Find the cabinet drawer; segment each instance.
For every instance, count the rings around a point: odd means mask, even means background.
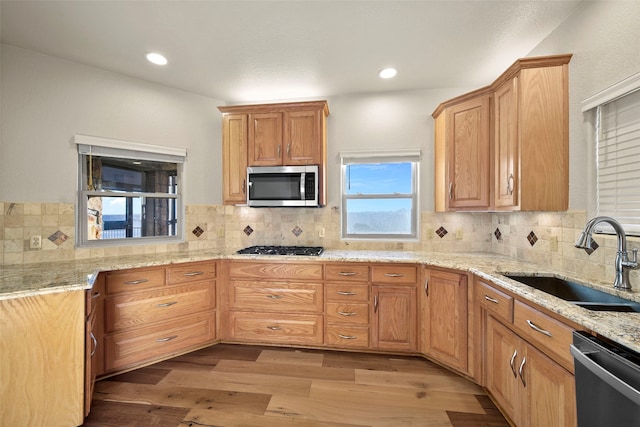
[[[323,265],[320,263],[313,263],[303,264],[299,263],[269,262],[231,262],[229,265],[229,275],[233,278],[262,278],[269,279],[320,280],[323,278]]]
[[[214,310],[215,304],[215,287],[212,283],[207,282],[199,284],[176,287],[167,287],[155,290],[133,293],[105,299],[105,331],[110,332],[117,331],[132,327],[140,327],[152,322],[165,320],[198,312]]]
[[[368,282],[369,278],[369,265],[353,264],[342,263],[344,264],[328,265],[325,266],[325,279],[329,281],[352,282]]]
[[[327,309],[326,313],[327,319],[327,323],[342,323],[368,325],[369,321],[369,304],[361,304],[339,303],[327,303]]]
[[[323,323],[321,315],[303,315],[267,313],[237,312],[230,312],[231,330],[231,339],[246,340],[254,342],[259,342],[301,344],[323,344]]]
[[[327,301],[361,302],[369,302],[369,286],[365,284],[337,283],[326,283],[326,295]]]
[[[498,290],[493,287],[481,282],[477,282],[477,296],[479,304],[489,312],[493,314],[496,317],[500,318],[509,323],[513,322],[513,306],[514,302],[512,297]]]
[[[204,313],[173,320],[169,322],[162,322],[152,327],[138,329],[125,332],[106,335],[104,339],[105,347],[105,365],[106,371],[122,368],[160,357],[211,341],[215,339],[215,318],[213,313]]]
[[[113,294],[121,292],[128,292],[165,286],[165,268],[155,268],[153,269],[135,269],[118,272],[109,272],[106,276],[106,290],[107,294]]]
[[[369,332],[368,327],[358,326],[328,325],[327,327],[325,344],[334,346],[345,347],[369,347]]]
[[[571,372],[573,372],[573,360],[569,349],[572,342],[572,335],[573,329],[565,324],[544,314],[537,310],[516,300],[514,307],[514,325],[521,331],[520,335],[526,340],[539,348],[557,362],[562,365]]]
[[[191,282],[206,280],[215,279],[216,275],[216,264],[212,262],[206,262],[204,263],[189,263],[180,265],[180,264],[173,266],[167,268],[167,280],[169,285],[180,284]]]
[[[404,284],[415,284],[417,281],[417,266],[395,265],[384,265],[382,266],[372,266],[372,282],[377,283]]]
[[[322,284],[265,282],[236,281],[232,283],[231,309],[286,312],[308,312],[321,313],[323,309],[323,289]]]

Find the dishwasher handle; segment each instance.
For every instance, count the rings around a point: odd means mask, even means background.
[[[599,350],[591,351],[585,353],[572,344],[570,347],[570,351],[576,362],[581,364],[592,373],[616,390],[635,404],[640,406],[640,391],[625,382],[604,368],[589,357],[588,358],[588,353],[597,353]]]

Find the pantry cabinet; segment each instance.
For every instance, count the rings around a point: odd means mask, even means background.
[[[324,205],[326,183],[326,119],[329,113],[327,101],[312,101],[307,102],[232,106],[218,107],[223,116],[223,183],[225,204],[239,204],[246,203],[246,166],[266,166],[319,165],[320,205]]]
[[[444,102],[432,114],[435,120],[435,211],[485,210],[560,211],[568,209],[568,64],[572,55],[549,56],[519,59],[490,85]]]

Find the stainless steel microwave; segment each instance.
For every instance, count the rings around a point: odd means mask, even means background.
[[[319,207],[318,194],[319,168],[316,164],[306,166],[285,166],[263,167],[247,167],[247,181],[248,185],[247,200],[248,206],[257,207]]]

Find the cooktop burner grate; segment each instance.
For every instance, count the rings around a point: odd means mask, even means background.
[[[307,256],[320,256],[324,250],[324,247],[291,246],[252,246],[236,251],[237,254],[273,255],[284,255]]]

